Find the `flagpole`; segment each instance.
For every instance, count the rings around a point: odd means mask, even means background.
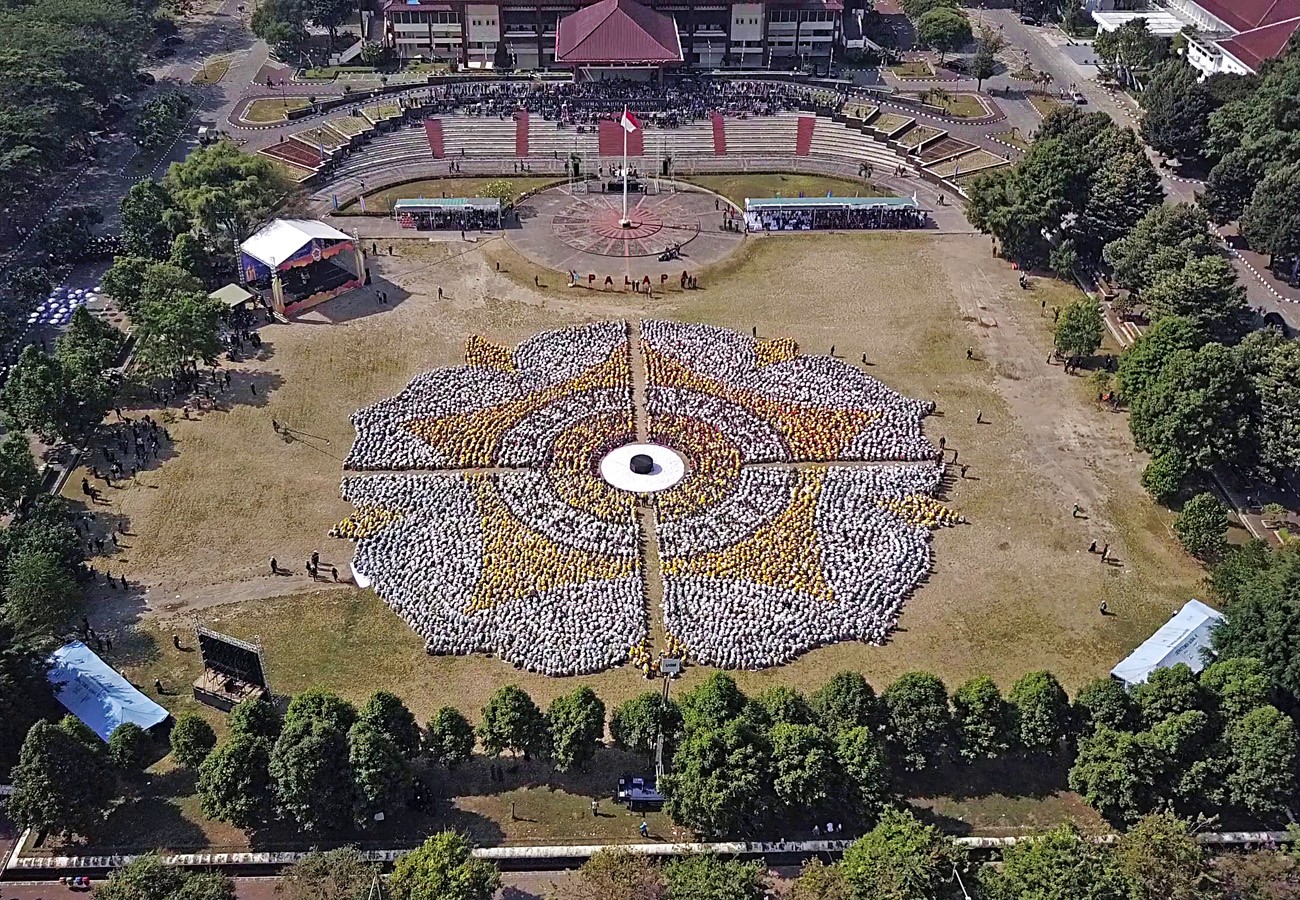
[[[627,212],[627,193],[628,189],[627,168],[627,162],[628,130],[625,123],[628,115],[627,107],[625,107],[624,119],[620,121],[620,126],[623,131],[623,182],[622,215],[621,224],[626,228],[630,223]]]

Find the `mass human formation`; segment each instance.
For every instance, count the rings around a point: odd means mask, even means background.
[[[510,118],[521,108],[560,125],[591,125],[621,113],[625,107],[633,108],[644,121],[656,127],[670,128],[705,119],[714,111],[732,117],[765,116],[806,107],[837,109],[845,99],[841,91],[786,83],[706,79],[685,77],[666,84],[630,81],[568,82],[550,84],[492,81],[479,79],[430,89],[424,107],[432,114]]]
[[[904,397],[842,360],[800,354],[792,341],[764,341],[710,326],[648,320],[639,326],[649,382],[643,399],[632,395],[630,328],[624,323],[597,323],[541,333],[511,349],[473,339],[466,349],[471,365],[420,374],[401,394],[355,413],[357,435],[347,465],[342,495],[359,510],[336,533],[356,541],[355,572],[416,630],[434,653],[494,652],[518,666],[550,675],[589,674],[630,659],[644,667],[651,653],[639,505],[657,505],[665,628],[697,662],[731,668],[758,668],[784,663],[811,648],[843,640],[884,641],[907,597],[930,569],[929,529],[957,521],[936,499],[943,463],[920,429],[933,404]],[[658,496],[636,497],[604,483],[598,465],[608,451],[633,439],[637,402],[644,405],[651,438],[677,449],[688,461],[688,476]],[[784,463],[824,463],[801,469]]]

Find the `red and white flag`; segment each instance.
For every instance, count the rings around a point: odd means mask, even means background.
[[[630,111],[626,106],[624,112],[620,121],[620,125],[626,132],[631,133],[637,131],[642,127],[640,121]]]

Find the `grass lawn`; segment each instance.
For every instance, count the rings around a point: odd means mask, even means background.
[[[403,68],[403,72],[411,74],[426,74],[445,73],[450,71],[450,67],[448,63],[434,62],[420,62],[409,64]]]
[[[333,214],[346,216],[359,215],[382,216],[390,214],[394,202],[401,199],[480,196],[487,185],[501,180],[510,184],[514,192],[510,202],[516,202],[522,195],[557,182],[555,177],[468,177],[464,178],[442,178],[414,181],[366,194],[367,209],[363,213],[358,203],[352,201]]]
[[[305,78],[313,80],[332,80],[343,74],[376,74],[376,68],[369,66],[327,66],[307,69],[304,73]]]
[[[209,85],[219,83],[228,71],[231,61],[229,57],[222,56],[207,60],[204,66],[199,69],[191,79],[191,84],[202,85]]]
[[[888,67],[889,71],[897,77],[904,78],[926,78],[934,76],[934,71],[931,65],[925,60],[915,60]]]
[[[286,119],[288,111],[306,108],[311,105],[303,98],[261,98],[251,102],[242,113],[243,120],[254,124],[266,124],[282,121]]]
[[[1010,131],[993,133],[988,136],[992,138],[1014,146],[1022,150],[1027,150],[1032,142],[1022,134],[1018,128],[1014,128]]]
[[[1038,276],[1022,291],[1010,266],[990,256],[987,237],[961,234],[793,234],[751,238],[724,264],[700,273],[701,289],[653,296],[568,290],[560,274],[536,268],[499,237],[468,246],[416,239],[392,240],[396,254],[371,257],[371,270],[390,302],[380,307],[368,291],[324,303],[291,323],[263,327],[260,356],[225,364],[234,381],[216,409],[182,416],[147,403],[126,405],[135,418],[147,411],[167,425],[174,443],[155,466],[109,488],[95,513],[126,523],[128,535],[95,567],[128,577],[130,591],[91,588],[85,609],[93,626],[114,638],[109,660],[148,691],[157,677],[168,691],[159,700],[177,713],[195,707],[188,694],[199,660],[172,647],[171,634],[187,635],[193,621],[263,644],[272,689],[286,695],[318,684],[358,701],[380,687],[399,693],[423,723],[442,705],[454,705],[476,720],[486,699],[502,684],[519,683],[544,707],[558,695],[589,684],[610,707],[654,686],[629,666],[582,678],[551,679],[519,671],[486,654],[431,658],[413,632],[371,592],[268,573],[269,556],[298,572],[312,551],[345,574],[353,547],[327,532],[353,510],[338,497],[343,460],[354,436],[350,413],[400,391],[417,372],[462,363],[470,334],[511,346],[544,329],[593,320],[664,317],[793,338],[806,354],[835,352],[852,362],[865,353],[872,375],[908,396],[934,400],[939,411],[924,427],[971,467],[964,479],[954,469],[943,500],[972,524],[934,533],[934,571],[905,604],[899,628],[883,646],[844,642],[813,651],[780,668],[735,674],[748,693],[783,684],[809,692],[843,668],[862,672],[879,690],[906,670],[932,671],[953,687],[976,674],[991,674],[1004,689],[1027,670],[1051,669],[1070,690],[1104,673],[1201,588],[1202,570],[1176,545],[1168,513],[1152,504],[1137,484],[1144,460],[1133,449],[1124,415],[1097,407],[1093,385],[1046,364],[1053,308],[1080,296],[1073,285]],[[488,783],[480,762],[438,790],[450,796],[430,816],[392,826],[405,842],[433,827],[462,827],[486,841],[634,839],[636,817],[591,818],[588,798],[609,795],[612,775],[634,763],[609,750],[583,776],[560,776],[542,766],[521,768],[504,786]],[[907,785],[911,800],[953,829],[1003,834],[1079,814],[1079,802],[1053,777],[1022,769]],[[166,759],[154,769],[154,790],[115,813],[103,847],[238,847],[244,836],[200,820],[188,778],[168,773]],[[1091,539],[1108,541],[1117,562],[1107,566],[1085,550]],[[679,695],[709,674],[693,666],[672,689]],[[65,494],[78,505],[80,473],[72,473]],[[289,441],[271,429],[273,418],[302,436]],[[749,193],[775,193],[772,182],[750,182]],[[663,820],[651,820],[657,834],[673,836]],[[787,193],[814,186],[790,178]],[[1102,599],[1115,615],[1096,615]],[[220,729],[222,716],[203,711]]]
[[[774,174],[738,174],[713,176],[697,175],[682,179],[721,195],[743,208],[745,198],[757,198],[810,196],[824,196],[829,192],[837,196],[892,196],[891,192],[860,181],[816,175]]]
[[[1045,117],[1054,110],[1064,105],[1049,95],[1029,94],[1028,99],[1034,108],[1041,116]]]
[[[943,109],[947,115],[957,118],[980,118],[988,115],[988,111],[973,94],[949,94],[945,96],[932,95],[919,95],[918,99]]]

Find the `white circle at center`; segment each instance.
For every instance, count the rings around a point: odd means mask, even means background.
[[[686,473],[685,462],[676,452],[660,445],[640,443],[634,443],[621,446],[608,453],[601,461],[599,467],[602,478],[611,486],[634,493],[653,493],[672,487],[682,480]],[[653,461],[652,471],[647,474],[639,474],[631,470],[631,459],[637,455],[648,455]]]

